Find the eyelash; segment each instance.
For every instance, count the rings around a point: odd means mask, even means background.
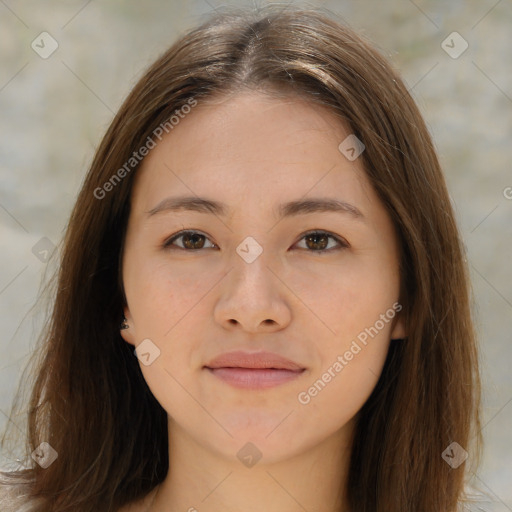
[[[300,241],[308,236],[315,235],[324,235],[335,240],[338,244],[338,247],[331,248],[327,249],[315,250],[301,249],[318,254],[326,253],[350,247],[350,245],[342,238],[327,231],[319,230],[312,230],[314,231],[309,231],[301,235]],[[206,249],[212,249],[215,247],[209,247],[198,249],[188,249],[177,246],[173,246],[173,242],[185,235],[189,234],[191,235],[198,234],[208,238],[205,234],[195,230],[183,230],[173,235],[164,242],[163,248],[169,250],[181,250],[189,252],[195,252]]]

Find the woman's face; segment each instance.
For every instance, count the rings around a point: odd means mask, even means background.
[[[256,448],[267,462],[282,460],[310,449],[331,438],[346,439],[355,416],[376,386],[392,338],[405,337],[399,303],[399,265],[397,239],[390,219],[367,178],[350,138],[338,149],[350,133],[328,110],[298,98],[280,99],[252,91],[212,104],[198,104],[147,154],[134,185],[123,262],[123,272],[129,329],[121,331],[125,340],[137,347],[140,367],[151,391],[170,417],[170,427],[201,447],[232,460]],[[233,351],[246,353],[214,364],[214,358]],[[195,203],[184,201],[180,208],[173,206],[182,197],[194,199]],[[275,356],[252,357],[265,351]],[[277,356],[295,363],[285,365]]]

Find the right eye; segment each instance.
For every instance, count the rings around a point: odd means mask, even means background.
[[[186,231],[181,231],[173,235],[165,241],[163,247],[172,250],[177,249],[181,250],[196,251],[205,248],[216,248],[217,246],[212,243],[212,247],[204,247],[205,240],[208,240],[208,237],[202,233],[192,230],[184,230]],[[182,239],[181,245],[173,242]]]

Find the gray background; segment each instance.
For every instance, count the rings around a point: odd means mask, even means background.
[[[180,35],[203,19],[213,8],[234,3],[211,0],[138,2],[134,0],[45,2],[0,0],[0,328],[0,428],[3,432],[16,386],[23,380],[23,370],[43,320],[44,303],[34,306],[45,271],[56,259],[45,262],[45,250],[59,243],[73,202],[96,147],[120,103],[148,65]],[[512,223],[512,184],[510,139],[512,132],[512,0],[450,1],[421,0],[353,1],[310,2],[336,11],[352,26],[371,38],[401,73],[425,117],[438,149],[467,250],[474,291],[474,311],[480,338],[484,392],[484,416],[485,456],[474,481],[494,498],[493,511],[512,511],[512,455],[510,427],[512,418],[512,386],[509,371],[512,354],[512,268],[510,264]],[[51,34],[60,47],[48,58],[43,60],[30,46],[43,30]],[[456,30],[470,46],[461,56],[452,59],[442,48],[443,41]],[[0,462],[17,457],[16,452],[3,453]],[[18,428],[23,428],[23,418],[13,418]]]

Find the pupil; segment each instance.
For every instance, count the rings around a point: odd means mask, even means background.
[[[312,240],[314,241],[312,242],[316,245],[318,244],[318,240],[316,239],[320,238],[324,240],[324,242],[328,239],[327,238],[325,235],[319,234],[310,234],[312,235],[308,235],[307,240],[311,241]],[[326,243],[320,243],[321,247],[320,248],[316,247],[317,249],[324,250],[327,245]]]
[[[202,235],[198,234],[186,234],[184,237],[184,246],[189,248],[193,248],[197,249],[202,247],[202,243],[198,248],[194,242],[194,236],[196,239],[196,243],[198,238],[201,239]],[[188,243],[191,242],[190,244]]]

